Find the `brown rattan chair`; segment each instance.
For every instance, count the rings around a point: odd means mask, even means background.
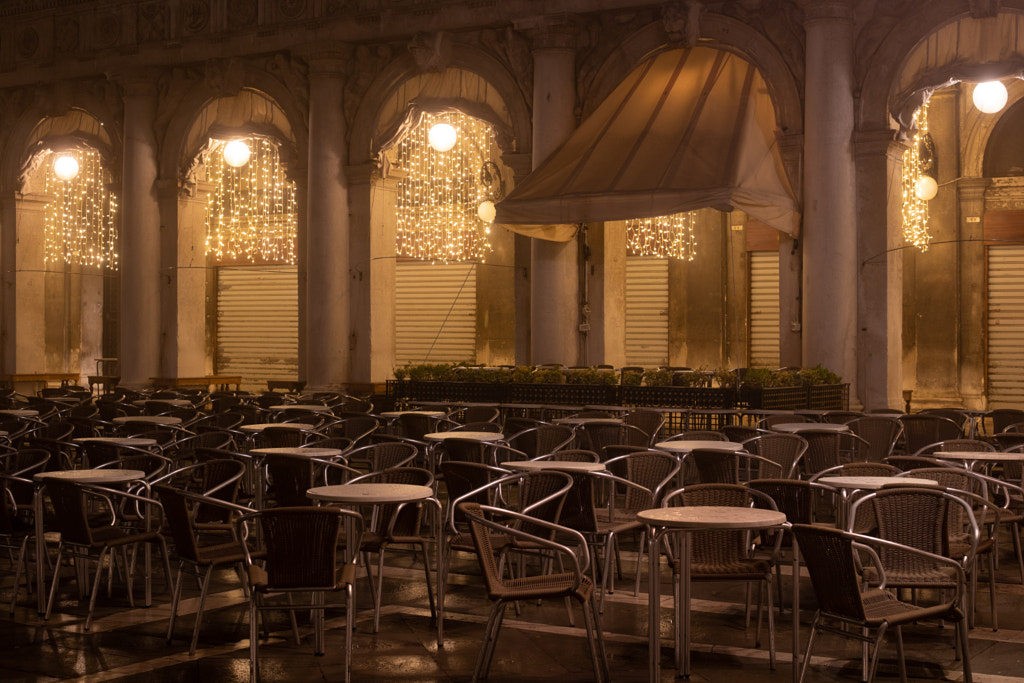
[[[245,544],[244,551],[250,597],[250,682],[255,683],[259,678],[259,613],[271,609],[290,611],[294,630],[295,611],[311,609],[314,628],[314,653],[324,654],[324,612],[326,608],[346,607],[344,681],[351,681],[352,644],[355,616],[355,554],[350,549],[357,547],[362,534],[363,520],[357,512],[330,507],[284,507],[252,512],[241,517],[236,521],[239,539],[263,538],[263,567],[255,562],[254,551]],[[275,593],[287,593],[290,597],[288,604],[270,603],[266,598]],[[338,549],[346,550],[352,558],[338,567]],[[305,593],[312,593],[309,602],[298,604],[291,597]],[[260,533],[246,533],[242,525],[259,524]],[[327,593],[342,595],[343,601],[327,603]]]
[[[137,511],[145,509],[147,515],[159,514],[160,504],[155,500],[123,491],[49,477],[45,483],[54,511],[55,527],[61,534],[56,558],[54,573],[44,618],[48,619],[52,610],[60,583],[61,563],[65,556],[86,560],[95,559],[97,567],[84,629],[90,628],[105,560],[110,554],[109,572],[115,572],[117,551],[121,551],[121,571],[126,579],[129,604],[134,608],[133,581],[135,564],[134,558],[129,562],[127,551],[129,547],[136,549],[139,544],[157,544],[161,549],[165,567],[165,576],[169,582],[171,576],[166,543],[159,531],[159,523],[152,523],[141,529],[134,526],[135,519],[127,526],[122,524],[121,511],[127,509]],[[103,514],[100,518],[89,513],[98,506],[102,506]],[[147,591],[150,578],[147,574]]]
[[[509,446],[527,454],[528,459],[561,450],[569,446],[575,438],[575,430],[568,425],[540,424],[523,430],[508,436],[505,441]]]
[[[747,452],[761,456],[778,464],[782,470],[781,478],[795,478],[799,472],[800,462],[808,448],[808,443],[801,435],[776,432],[766,432],[742,442],[744,448]]]
[[[902,626],[919,620],[944,619],[954,621],[963,663],[964,682],[972,681],[966,621],[960,607],[965,582],[962,568],[954,560],[887,541],[821,526],[794,524],[792,528],[813,586],[818,605],[800,672],[799,681],[803,681],[806,676],[817,635],[824,632],[873,644],[865,678],[870,683],[874,680],[882,642],[889,627],[895,627],[901,680],[907,681],[902,642]],[[919,606],[899,601],[895,594],[886,589],[885,574],[878,554],[883,551],[905,553],[947,569],[954,580],[955,590],[935,605]],[[863,589],[858,554],[862,549],[873,562],[880,582],[877,587]],[[873,630],[877,633],[872,640],[864,630]]]
[[[596,682],[610,679],[600,622],[595,603],[595,584],[588,574],[589,556],[586,539],[577,531],[504,509],[472,503],[463,503],[459,507],[468,520],[489,597],[493,604],[485,630],[485,635],[472,680],[486,678],[490,668],[507,604],[511,602],[567,597],[575,601],[582,607]],[[565,570],[553,573],[545,572],[508,579],[501,573],[493,542],[496,534],[554,553],[567,565]],[[548,533],[536,535],[523,529],[526,524],[532,527],[539,527]],[[551,541],[555,533],[567,543]]]
[[[941,415],[933,414],[918,413],[902,415],[898,417],[903,427],[904,452],[911,455],[916,453],[922,448],[931,444],[951,439],[959,439],[964,437],[963,425]]]
[[[772,553],[753,554],[748,531],[742,529],[715,529],[690,532],[690,581],[756,581],[764,584],[766,588],[769,636],[769,659],[771,668],[775,669],[775,639],[773,607],[774,571],[782,535],[777,537]],[[743,485],[723,483],[710,483],[688,486],[667,494],[662,501],[663,508],[677,505],[692,506],[764,507],[775,510],[774,500],[760,491]],[[759,647],[761,602],[759,590],[757,629],[755,638]],[[677,557],[671,563],[674,573],[680,571]],[[676,628],[677,652],[680,648],[681,630]]]
[[[851,431],[865,440],[869,446],[867,460],[875,462],[882,462],[893,453],[903,433],[903,424],[894,417],[879,415],[866,415],[846,422]]]
[[[203,612],[211,578],[215,569],[227,565],[236,565],[239,570],[239,578],[244,581],[244,565],[245,553],[239,539],[233,535],[228,539],[221,538],[212,543],[201,538],[199,522],[200,515],[215,510],[224,514],[217,515],[235,531],[233,520],[240,515],[250,513],[250,509],[208,496],[187,491],[163,484],[152,487],[163,507],[168,534],[172,538],[179,563],[178,573],[172,591],[171,613],[167,633],[167,643],[171,642],[181,598],[183,578],[186,571],[197,577],[200,582],[200,593],[189,650],[190,655],[195,654]],[[253,557],[258,557],[254,550]]]

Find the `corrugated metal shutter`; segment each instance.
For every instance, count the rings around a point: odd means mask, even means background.
[[[626,312],[625,351],[627,365],[660,366],[668,364],[668,311],[669,305],[668,260],[651,257],[628,256],[626,260]]]
[[[990,409],[1009,407],[1017,408],[1024,404],[1024,246],[1019,245],[989,246],[988,251],[988,403]]]
[[[749,366],[776,368],[780,366],[779,333],[780,316],[779,303],[779,259],[777,251],[748,251],[750,267],[750,287]]]
[[[231,266],[218,268],[216,374],[241,375],[244,389],[266,390],[267,380],[298,380],[298,284],[296,266]]]
[[[397,365],[409,364],[476,361],[476,263],[437,264],[415,261],[400,261],[396,264],[395,317],[395,352]]]

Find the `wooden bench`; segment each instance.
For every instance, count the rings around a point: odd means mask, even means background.
[[[237,392],[241,382],[241,376],[211,375],[196,377],[177,377],[167,378],[163,377],[151,378],[154,388],[161,388],[200,387],[207,389],[214,386],[216,390],[229,391],[232,384]]]
[[[35,395],[38,390],[47,387],[52,382],[58,382],[62,388],[78,382],[81,377],[80,373],[13,373],[11,374],[0,374],[0,387],[11,389],[17,389],[19,384],[32,384],[31,394]]]

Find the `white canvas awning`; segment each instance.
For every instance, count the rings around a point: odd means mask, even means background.
[[[547,239],[566,240],[573,234],[572,224],[659,216],[708,207],[724,210],[739,209],[781,231],[795,235],[799,229],[800,217],[797,201],[784,172],[776,140],[776,120],[767,87],[754,65],[733,54],[703,46],[664,52],[648,60],[627,77],[573,134],[498,205],[495,222],[517,232]]]

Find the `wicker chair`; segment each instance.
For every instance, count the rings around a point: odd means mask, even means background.
[[[654,410],[636,409],[625,414],[621,417],[625,423],[639,428],[651,436],[647,446],[652,446],[656,441],[660,439],[660,433],[666,422],[665,416],[662,412]]]
[[[163,507],[168,534],[172,538],[179,563],[178,573],[172,589],[171,613],[167,633],[167,642],[171,643],[181,598],[183,578],[187,571],[199,579],[201,588],[189,650],[190,655],[194,654],[197,644],[204,607],[213,571],[218,567],[234,565],[238,566],[240,579],[244,577],[244,565],[245,553],[239,539],[233,535],[228,539],[219,539],[217,543],[203,542],[200,537],[199,517],[215,510],[222,514],[217,514],[234,529],[233,522],[239,515],[250,513],[250,509],[207,496],[172,487],[164,484],[152,487]],[[254,551],[253,557],[259,557]]]
[[[49,477],[46,482],[46,488],[53,506],[56,528],[61,534],[56,558],[54,573],[44,618],[49,619],[59,587],[62,561],[66,555],[84,560],[95,559],[97,567],[84,628],[88,631],[91,625],[105,559],[110,555],[109,573],[115,571],[117,551],[121,550],[122,570],[127,581],[127,594],[130,606],[134,607],[133,582],[135,563],[128,560],[127,549],[142,544],[156,544],[161,548],[168,582],[171,576],[166,543],[155,524],[142,529],[121,525],[120,511],[124,509],[139,510],[145,509],[147,514],[157,514],[161,504],[152,499],[118,490]],[[87,512],[98,504],[105,512],[102,521],[92,517]],[[150,577],[146,575],[147,595]]]
[[[740,451],[735,452],[704,448],[697,448],[685,454],[683,458],[683,467],[696,475],[698,483],[718,483],[737,484],[752,478],[782,478],[786,473],[782,465],[762,456]],[[754,476],[744,476],[745,472]]]
[[[22,572],[26,573],[26,589],[29,590],[31,585],[28,572],[28,542],[35,537],[35,524],[32,517],[19,514],[22,510],[30,510],[34,515],[34,509],[30,502],[20,507],[16,499],[18,490],[24,491],[30,501],[35,486],[30,479],[6,474],[0,474],[0,547],[11,553],[18,552],[13,568],[14,578],[12,595],[9,612],[14,615]]]
[[[417,547],[422,557],[431,617],[437,618],[430,571],[430,563],[427,553],[427,544],[438,540],[422,535],[424,500],[415,503],[389,504],[380,504],[372,514],[364,514],[364,518],[373,520],[363,536],[359,549],[364,557],[364,562],[373,591],[374,601],[374,633],[379,632],[379,620],[381,604],[385,552],[392,546],[412,546]],[[433,474],[428,470],[410,467],[396,467],[377,472],[373,472],[351,479],[349,483],[380,483],[425,486],[433,488],[434,484]],[[369,553],[376,553],[378,558],[376,580],[370,570]],[[436,499],[430,499],[439,506]]]
[[[775,647],[773,604],[774,570],[782,536],[777,539],[774,551],[767,555],[752,553],[747,531],[743,529],[716,529],[690,532],[690,581],[761,581],[766,585],[769,637],[769,659],[771,669],[775,668]],[[661,501],[664,508],[672,505],[750,507],[756,504],[775,509],[774,501],[768,496],[745,485],[712,483],[688,486],[670,493]],[[759,647],[760,635],[760,600],[758,600],[758,620],[755,638]],[[673,572],[679,572],[678,560],[672,560]],[[677,638],[681,635],[677,628]]]
[[[355,555],[339,569],[337,565],[339,542],[343,539],[348,548],[356,547],[362,535],[363,518],[356,512],[329,507],[286,507],[259,511],[244,515],[236,523],[240,538],[262,538],[265,545],[262,567],[255,563],[254,550],[244,545],[250,600],[250,682],[255,683],[259,678],[259,613],[268,609],[289,610],[297,640],[294,616],[296,611],[312,609],[314,629],[314,650],[316,654],[324,654],[324,612],[326,608],[342,606],[346,608],[344,681],[351,682],[352,639],[355,617]],[[290,596],[312,592],[310,602],[298,604],[291,600],[285,605],[266,602],[269,595],[283,592]],[[259,524],[260,534],[246,533],[242,525]],[[343,595],[343,601],[327,603],[327,593]],[[343,523],[352,532],[348,535],[342,534]]]
[[[420,449],[414,444],[404,441],[385,441],[355,448],[346,453],[346,460],[351,467],[369,472],[375,472],[390,468],[410,465],[420,455]]]
[[[741,443],[747,452],[761,456],[778,464],[782,470],[782,478],[795,478],[799,472],[800,462],[808,448],[808,442],[801,435],[775,432],[763,433]]]
[[[865,440],[869,444],[868,455],[868,461],[882,462],[892,454],[903,433],[903,424],[896,418],[877,415],[867,415],[850,420],[846,423],[852,432]]]
[[[569,446],[575,437],[575,430],[571,427],[564,425],[544,424],[527,428],[506,438],[508,445],[527,454],[531,458],[561,450]]]
[[[924,447],[944,440],[964,438],[963,425],[941,415],[918,413],[898,416],[903,428],[903,434],[906,454],[914,454]]]
[[[594,582],[587,574],[589,567],[589,555],[586,539],[577,531],[507,510],[473,503],[464,503],[459,507],[470,523],[470,528],[485,581],[489,599],[493,602],[472,681],[486,678],[491,665],[506,606],[509,602],[566,597],[576,601],[582,608],[586,625],[595,681],[607,681],[610,677],[600,623],[594,600]],[[568,570],[555,573],[543,573],[506,579],[500,570],[493,542],[495,533],[553,552],[569,564]],[[532,534],[515,525],[528,523],[532,526],[538,526],[549,532],[542,536]],[[569,539],[576,549],[549,539],[556,533],[562,539]]]
[[[963,664],[964,682],[971,683],[971,673],[966,621],[960,607],[962,592],[965,584],[962,568],[953,560],[887,541],[821,526],[794,524],[792,529],[811,579],[818,605],[800,671],[799,682],[806,677],[817,635],[823,632],[874,644],[862,679],[870,683],[874,681],[882,643],[886,632],[890,626],[896,629],[901,680],[906,682],[906,669],[903,655],[901,626],[921,620],[946,619],[955,623]],[[891,552],[898,550],[947,568],[955,580],[956,590],[936,605],[920,606],[902,602],[881,583],[879,588],[863,588],[860,573],[862,562],[858,555],[862,551],[874,562],[880,579],[885,576],[878,556],[882,550]],[[873,640],[863,631],[869,629],[877,631]]]

